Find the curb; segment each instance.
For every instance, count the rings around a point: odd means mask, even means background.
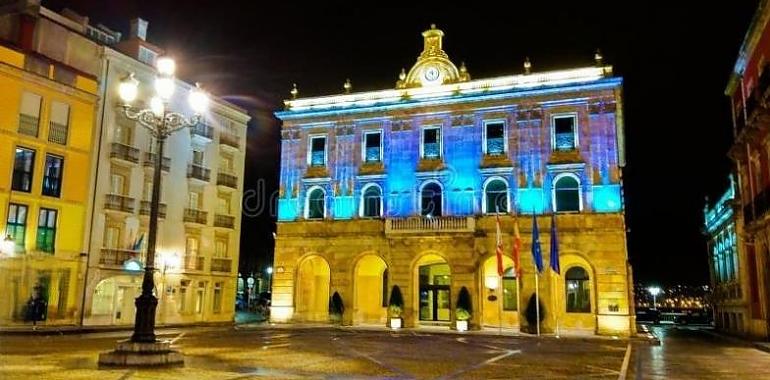
[[[647,325],[642,324],[638,325],[637,329],[641,331],[637,335],[637,339],[641,340],[651,345],[659,346],[661,343],[660,339],[651,331]]]
[[[28,328],[22,329],[0,330],[0,336],[36,336],[59,335],[68,335],[87,334],[111,332],[129,331],[133,331],[133,326],[127,325],[125,326],[95,326],[91,327],[71,326],[47,326],[37,329],[32,329]],[[179,324],[167,325],[157,325],[155,330],[162,329],[198,328],[203,327],[235,327],[236,325],[232,322],[217,322],[215,323]]]

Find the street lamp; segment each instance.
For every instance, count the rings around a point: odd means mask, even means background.
[[[11,235],[7,234],[5,238],[4,238],[2,242],[2,246],[0,250],[3,253],[9,256],[12,256],[15,250],[15,242]]]
[[[272,280],[273,268],[272,266],[268,266],[266,270],[266,272],[268,275],[268,287],[267,291],[271,293],[272,293]]]
[[[176,83],[174,78],[175,62],[170,57],[159,57],[156,62],[157,75],[154,83],[155,95],[151,99],[149,108],[134,107],[130,104],[137,98],[139,83],[132,73],[120,82],[118,91],[123,103],[123,114],[129,119],[137,122],[148,130],[157,142],[154,160],[154,170],[148,234],[147,254],[141,294],[135,301],[136,311],[134,331],[130,339],[134,346],[119,346],[117,352],[105,354],[123,354],[126,350],[147,356],[162,351],[157,349],[157,344],[171,344],[167,342],[158,342],[154,331],[156,311],[158,300],[153,294],[154,283],[153,276],[158,224],[162,164],[164,143],[169,136],[178,130],[198,124],[208,105],[208,96],[197,83],[189,94],[188,101],[194,113],[191,117],[169,110],[169,103],[175,91]],[[110,358],[105,358],[105,364],[128,364],[125,360],[121,362],[111,362]],[[144,362],[136,364],[150,364],[151,359]],[[183,362],[180,354],[177,363]]]
[[[649,293],[653,296],[653,309],[657,310],[657,306],[656,299],[657,295],[660,294],[661,290],[659,287],[655,286],[652,286],[647,289]]]

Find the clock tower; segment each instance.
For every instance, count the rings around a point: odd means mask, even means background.
[[[397,82],[397,88],[406,88],[436,86],[445,84],[468,81],[470,77],[463,64],[459,70],[451,61],[446,53],[443,49],[443,39],[444,33],[433,24],[430,28],[422,33],[424,40],[424,50],[419,56],[414,66],[409,70],[408,74],[402,74]]]

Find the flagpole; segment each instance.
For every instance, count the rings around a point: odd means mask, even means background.
[[[500,294],[501,296],[498,301],[498,315],[499,325],[498,323],[499,329],[498,334],[502,336],[502,315],[503,309],[502,305],[504,301],[505,294],[504,293],[505,289],[504,289],[502,280],[502,276],[498,276],[499,282],[499,286],[501,290]]]
[[[540,320],[539,299],[539,272],[536,268],[535,275],[535,287],[536,303],[535,307],[536,315],[536,329],[537,335],[539,338],[540,334],[540,323],[539,318]]]

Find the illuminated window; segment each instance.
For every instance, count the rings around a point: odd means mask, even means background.
[[[35,155],[35,150],[18,147],[15,150],[15,159],[12,180],[12,189],[16,191],[31,192]]]
[[[215,283],[214,283],[213,306],[212,312],[217,313],[221,312],[222,306],[222,284],[221,282],[217,282]]]
[[[514,268],[512,267],[508,267],[503,274],[502,282],[503,294],[503,310],[508,311],[513,311],[517,310],[517,281]]]
[[[382,214],[382,194],[380,188],[376,185],[369,185],[364,189],[362,202],[363,204],[362,217],[380,217]]]
[[[57,221],[57,211],[52,209],[41,208],[39,212],[38,224],[36,242],[37,249],[44,252],[50,253],[54,253]]]
[[[47,196],[56,197],[60,197],[62,179],[63,163],[63,158],[55,155],[47,154],[46,157],[42,190],[42,194]]]
[[[554,203],[554,208],[556,212],[579,212],[581,209],[581,194],[579,181],[577,177],[571,174],[563,174],[556,177],[554,181],[553,199]]]
[[[327,158],[326,157],[326,136],[314,136],[310,138],[310,147],[308,155],[308,162],[310,166],[325,166]]]
[[[484,189],[484,212],[489,214],[500,213],[508,213],[508,188],[506,183],[501,179],[493,179],[488,181]]]
[[[320,188],[315,188],[310,190],[307,197],[307,201],[306,216],[309,219],[323,219],[325,215],[325,195],[324,191]]]
[[[6,236],[10,236],[15,243],[15,252],[24,251],[25,244],[26,224],[28,207],[24,205],[12,203],[9,206],[6,228]]]
[[[485,123],[484,130],[484,152],[488,155],[503,155],[506,151],[505,130],[505,123],[501,121],[497,121],[495,122],[491,122]]]
[[[365,162],[382,162],[382,144],[381,131],[368,131],[364,133],[364,139],[363,146],[364,144],[363,158]]]
[[[434,182],[424,185],[421,191],[421,216],[436,217],[442,215],[442,190],[439,184]]]
[[[577,118],[575,114],[571,114],[567,115],[556,115],[551,118],[552,128],[552,148],[556,151],[570,151],[576,149],[578,145],[577,134]]]
[[[566,297],[566,312],[571,313],[591,313],[589,277],[587,272],[582,267],[572,267],[565,273]]]
[[[440,127],[426,127],[422,129],[421,141],[421,157],[425,159],[437,159],[441,157],[441,131]]]

